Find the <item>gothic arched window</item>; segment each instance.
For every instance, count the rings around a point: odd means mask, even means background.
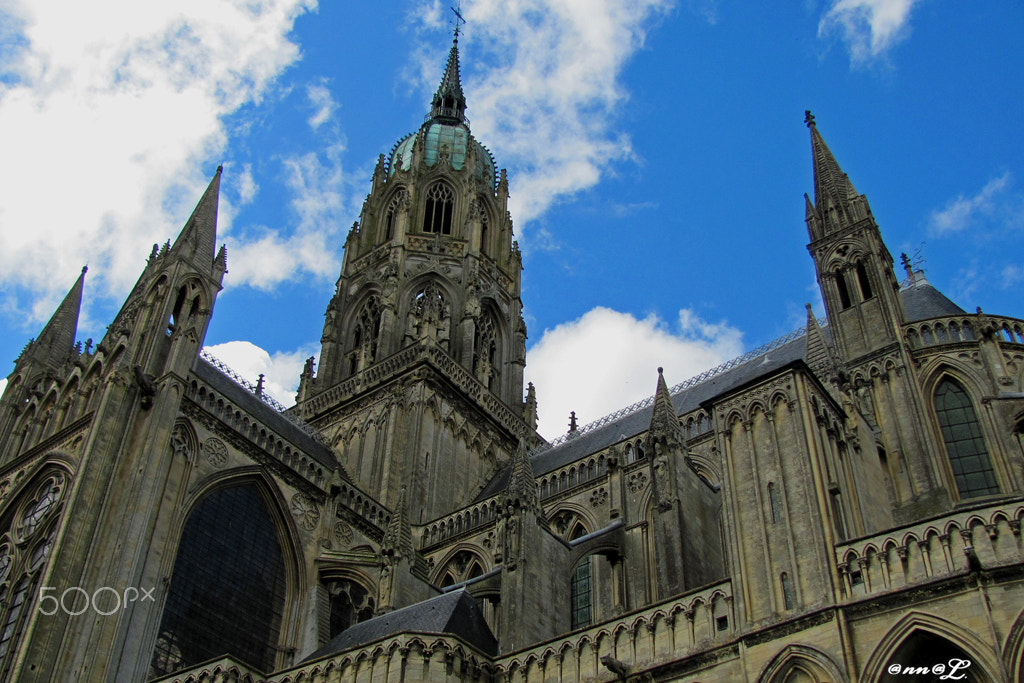
[[[378,348],[379,334],[381,323],[381,309],[380,304],[376,296],[371,296],[364,305],[356,321],[352,335],[352,347],[349,353],[349,370],[350,374],[364,369],[375,361]]]
[[[266,671],[275,670],[286,591],[284,556],[276,528],[262,495],[254,484],[241,484],[211,492],[189,514],[181,538],[151,664],[150,677],[160,676],[228,653],[250,666]]]
[[[873,295],[868,274],[863,262],[858,262],[856,266],[856,273],[863,300],[871,299]]]
[[[384,240],[390,240],[394,235],[395,229],[397,222],[399,212],[404,204],[407,200],[407,194],[404,188],[398,191],[389,203],[386,209],[384,219]]]
[[[935,393],[935,407],[956,485],[961,498],[967,498],[999,493],[999,488],[989,458],[978,420],[969,396],[961,386],[951,379],[945,378],[939,384]]]
[[[15,650],[31,613],[32,598],[39,595],[38,583],[52,550],[56,519],[60,511],[65,482],[63,473],[54,472],[33,488],[13,506],[14,513],[8,517],[0,538],[0,678],[4,677],[14,659]],[[70,599],[65,602],[69,610],[77,611],[81,606]],[[44,608],[40,602],[36,610]]]
[[[845,310],[851,306],[851,299],[844,273],[840,270],[838,270],[834,273],[834,277],[837,287],[841,308]]]
[[[477,320],[476,332],[474,341],[473,372],[479,381],[492,390],[498,386],[499,367],[497,327],[492,315],[485,313]]]
[[[328,640],[336,636],[354,624],[367,620],[373,617],[375,610],[375,601],[367,589],[357,582],[345,579],[330,582],[325,585],[329,601],[329,625]]]
[[[437,183],[428,190],[426,197],[423,228],[423,232],[450,235],[452,231],[452,221],[454,205],[454,196],[451,189],[443,183]]]
[[[482,562],[478,556],[468,550],[462,550],[457,553],[448,563],[441,575],[441,588],[461,583],[477,577],[483,574]]]

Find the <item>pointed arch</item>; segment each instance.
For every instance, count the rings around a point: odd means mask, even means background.
[[[845,683],[848,679],[839,666],[826,654],[817,649],[801,645],[789,645],[779,652],[764,669],[758,679],[764,683],[827,683]]]
[[[998,494],[1000,490],[983,434],[971,396],[962,383],[946,373],[938,379],[933,394],[933,404],[955,484],[961,498]]]
[[[960,658],[970,659],[970,681],[980,683],[994,683],[1002,679],[1000,662],[996,653],[976,635],[943,618],[925,613],[914,611],[907,614],[895,624],[881,640],[869,658],[863,670],[861,680],[867,683],[881,683],[888,680],[887,668],[893,663],[918,665],[919,652],[940,652],[943,659]],[[934,665],[939,661],[921,661],[920,665]],[[898,656],[902,661],[894,661]]]
[[[291,612],[298,608],[298,596],[304,595],[294,523],[276,485],[256,467],[219,474],[211,479],[189,499],[174,531],[177,541],[167,573],[171,576],[153,649],[150,676],[160,675],[227,653],[262,670],[275,670],[280,664],[278,654],[289,646],[294,637]]]
[[[425,193],[425,198],[422,231],[428,233],[447,235],[451,236],[455,202],[455,193],[447,183],[439,180],[428,187]]]

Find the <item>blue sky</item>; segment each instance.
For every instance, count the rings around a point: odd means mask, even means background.
[[[1024,134],[1021,130],[1024,5],[1010,0],[965,4],[944,0],[839,0],[760,3],[705,0],[465,0],[461,59],[472,132],[510,172],[512,212],[524,257],[523,298],[529,331],[527,377],[537,385],[544,435],[563,432],[570,409],[585,423],[653,393],[658,365],[672,384],[803,325],[805,301],[823,314],[809,255],[802,194],[813,190],[805,108],[815,112],[819,129],[858,190],[866,194],[893,256],[905,250],[920,259],[930,281],[966,309],[1020,317],[1024,266]],[[27,340],[39,331],[84,264],[89,265],[80,338],[100,338],[143,266],[152,244],[175,237],[218,164],[223,163],[220,234],[228,246],[229,268],[206,344],[243,375],[268,374],[270,389],[287,403],[305,357],[318,353],[323,314],[339,271],[342,243],[366,194],[375,158],[421,124],[451,42],[451,3],[182,0],[176,3],[9,1],[0,5],[0,324],[0,359],[14,360]]]

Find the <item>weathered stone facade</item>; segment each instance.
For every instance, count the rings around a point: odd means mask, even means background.
[[[200,352],[227,262],[215,239],[220,169],[174,244],[154,249],[136,286],[98,346],[74,342],[85,271],[39,336],[19,356],[0,405],[0,679],[24,681],[517,681],[763,681],[771,683],[933,680],[944,672],[992,683],[1024,678],[1024,320],[962,311],[908,266],[901,285],[866,199],[852,188],[808,114],[815,179],[805,216],[829,324],[808,315],[808,327],[674,387],[652,373],[653,398],[547,444],[536,432],[536,392],[523,387],[526,333],[520,298],[521,259],[513,237],[506,175],[469,132],[455,44],[425,124],[380,159],[359,221],[348,235],[341,275],[326,311],[319,367],[311,358],[301,376],[297,405],[284,411]]]

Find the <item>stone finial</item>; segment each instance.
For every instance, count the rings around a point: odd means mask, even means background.
[[[520,439],[519,447],[513,456],[511,464],[512,468],[504,498],[506,506],[510,506],[524,509],[539,510],[539,492],[532,465],[528,454],[525,440]]]

